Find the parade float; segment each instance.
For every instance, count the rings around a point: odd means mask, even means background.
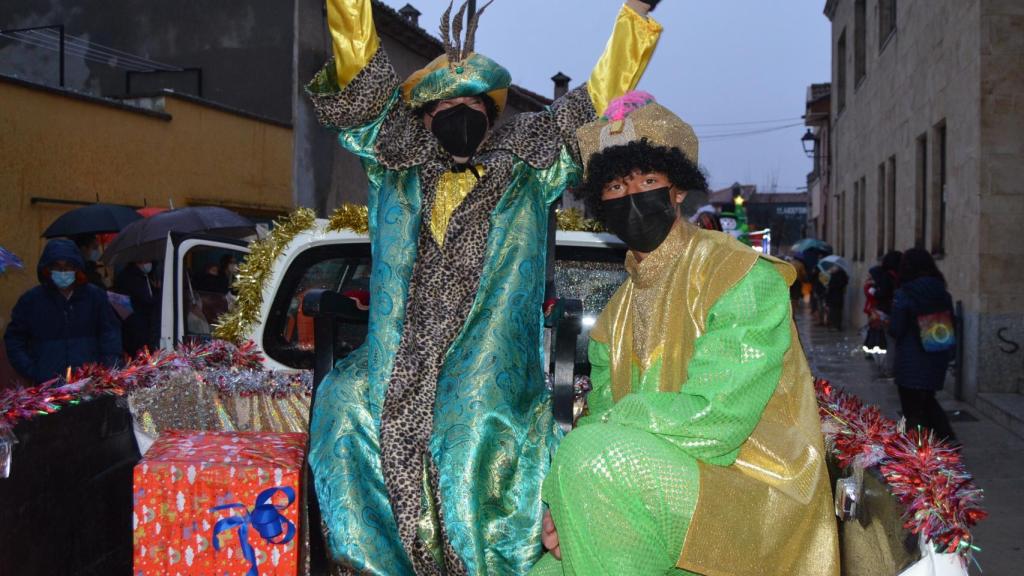
[[[367,303],[364,281],[370,265],[365,208],[346,206],[324,221],[304,209],[279,222],[266,237],[247,246],[207,237],[169,236],[166,249],[163,342],[187,342],[140,354],[118,369],[84,366],[44,385],[0,391],[0,472],[0,505],[16,514],[3,530],[4,542],[26,543],[24,547],[5,546],[1,566],[14,561],[34,573],[57,566],[39,531],[92,543],[69,557],[81,565],[117,569],[133,564],[157,574],[172,564],[187,573],[204,573],[205,568],[230,566],[231,573],[304,573],[312,564],[307,555],[301,453],[316,382],[325,369],[317,357],[339,358],[361,343],[360,316]],[[822,380],[815,385],[833,483],[844,575],[966,575],[977,549],[970,529],[983,518],[982,497],[955,448],[919,429],[907,431],[873,407]],[[558,298],[547,302],[546,314],[573,316],[578,330],[558,333],[557,322],[548,321],[547,356],[557,409],[568,425],[585,384],[587,328],[621,281],[622,244],[574,212],[560,214],[552,276]],[[188,250],[200,246],[229,246],[248,253],[236,280],[235,307],[215,321],[215,339],[188,333],[188,310],[196,311],[187,275]],[[107,472],[91,475],[87,487],[73,487],[86,459],[51,448],[63,441],[80,448],[104,446],[89,453],[94,464],[104,458],[116,463]],[[332,316],[332,330],[318,333],[316,308],[306,301],[323,292],[339,293],[349,313]],[[31,488],[43,482],[64,487],[56,503],[42,504]],[[181,489],[168,491],[145,488],[161,477]],[[568,362],[557,344],[569,340]],[[104,494],[103,504],[88,501],[89,494]],[[58,426],[70,436],[47,429]]]

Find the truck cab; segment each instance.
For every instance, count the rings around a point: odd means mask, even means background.
[[[307,229],[295,235],[283,248],[271,264],[259,298],[256,320],[248,323],[238,339],[254,341],[264,353],[264,365],[267,370],[292,371],[312,369],[314,364],[314,319],[303,311],[303,299],[313,290],[327,289],[358,299],[368,295],[372,259],[368,235],[347,230],[330,230],[328,220],[319,219]],[[171,235],[168,239],[164,260],[160,334],[160,348],[173,348],[177,343],[200,341],[215,336],[217,322],[235,306],[252,305],[252,299],[240,299],[230,292],[223,293],[206,290],[201,280],[205,266],[230,254],[243,261],[251,250],[246,242],[203,235]],[[554,297],[579,300],[582,307],[582,335],[576,359],[582,369],[586,364],[586,335],[607,300],[627,276],[622,266],[626,247],[612,234],[575,231],[558,231],[555,236],[554,254],[549,256],[549,293]],[[360,345],[366,337],[366,326],[350,321],[339,328],[335,345],[336,356],[341,357]]]

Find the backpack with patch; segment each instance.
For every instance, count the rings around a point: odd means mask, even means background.
[[[956,340],[953,315],[951,311],[947,309],[937,312],[917,315],[917,322],[920,332],[921,343],[926,352],[943,352],[951,350],[956,346]]]

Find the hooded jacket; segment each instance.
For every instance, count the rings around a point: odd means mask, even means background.
[[[104,291],[86,282],[84,274],[80,274],[70,296],[66,299],[49,278],[49,267],[61,259],[83,273],[85,264],[76,245],[69,240],[59,239],[49,241],[44,250],[36,270],[41,284],[29,290],[19,298],[11,314],[11,319],[4,336],[8,356],[12,365],[19,374],[37,383],[42,383],[66,372],[68,368],[76,368],[85,364],[99,362],[112,367],[121,356],[121,327]]]
[[[934,277],[920,277],[903,285],[895,292],[889,331],[896,341],[896,354],[894,364],[895,383],[900,387],[923,390],[938,390],[943,389],[946,371],[953,355],[952,351],[936,352],[927,352],[922,345],[920,331],[917,321],[917,316],[946,310],[953,312],[952,299],[941,278]]]

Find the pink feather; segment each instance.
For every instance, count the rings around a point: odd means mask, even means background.
[[[609,121],[619,121],[625,119],[630,113],[651,103],[655,102],[654,96],[644,91],[631,91],[613,100],[608,106],[603,115],[603,118]]]

